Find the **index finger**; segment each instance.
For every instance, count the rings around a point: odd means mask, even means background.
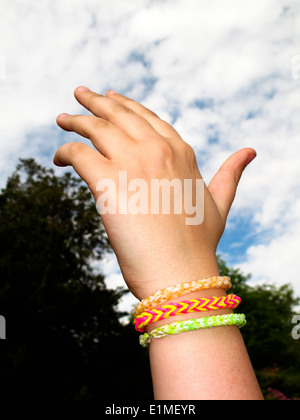
[[[77,173],[86,183],[95,196],[96,191],[96,187],[99,180],[104,177],[108,177],[110,170],[109,161],[103,156],[95,150],[83,143],[77,142],[69,142],[71,143],[66,143],[57,149],[53,161],[56,166],[72,166]]]

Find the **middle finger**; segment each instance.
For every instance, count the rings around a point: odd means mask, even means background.
[[[161,137],[155,129],[143,118],[130,109],[124,106],[111,98],[109,98],[91,91],[89,89],[80,87],[75,90],[75,96],[78,102],[95,115],[112,123],[133,139],[138,141],[149,140]]]

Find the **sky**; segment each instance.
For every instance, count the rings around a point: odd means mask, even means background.
[[[194,148],[203,178],[208,183],[225,159],[240,148],[253,147],[257,152],[257,158],[244,172],[218,253],[232,266],[239,267],[245,274],[252,273],[251,284],[266,283],[282,284],[291,283],[300,297],[300,272],[298,268],[300,245],[300,9],[299,0],[205,0],[38,0],[0,0],[0,187],[4,186],[7,178],[15,168],[19,158],[33,157],[40,163],[60,174],[62,170],[53,167],[52,159],[57,148],[67,141],[81,140],[76,134],[63,132],[56,124],[56,116],[62,112],[83,113],[82,109],[73,96],[74,89],[82,84],[103,95],[108,89],[113,89],[142,103],[174,126],[184,139]],[[124,284],[115,259],[111,256],[101,265],[110,287]],[[137,303],[134,297],[127,297],[124,305]]]

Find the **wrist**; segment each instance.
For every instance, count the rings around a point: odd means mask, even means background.
[[[233,313],[233,309],[219,309],[211,311],[195,312],[172,316],[168,318],[155,322],[146,326],[145,331],[147,333],[151,332],[151,331],[164,325],[168,325],[174,322],[211,316],[212,315],[216,316],[221,315],[225,315]],[[171,303],[176,303],[195,299],[199,300],[203,298],[222,297],[228,295],[224,289],[207,289],[190,293],[183,296],[172,299],[169,301],[164,303],[165,306]]]
[[[152,295],[158,291],[178,284],[188,283],[199,280],[215,277],[220,275],[216,257],[217,255],[213,254],[209,256],[202,256],[197,259],[191,260],[186,259],[186,260],[180,262],[174,259],[167,264],[157,267],[153,266],[136,277],[137,278],[143,279],[143,282],[133,281],[127,282],[135,286],[130,288],[132,293],[140,300],[142,300]]]

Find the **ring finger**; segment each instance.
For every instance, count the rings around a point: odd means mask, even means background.
[[[98,151],[108,159],[113,159],[123,154],[125,150],[128,150],[128,146],[133,143],[133,140],[128,137],[124,132],[110,122],[91,115],[76,115],[60,114],[57,119],[57,124],[63,129],[67,131],[72,131],[86,138],[90,139]]]

